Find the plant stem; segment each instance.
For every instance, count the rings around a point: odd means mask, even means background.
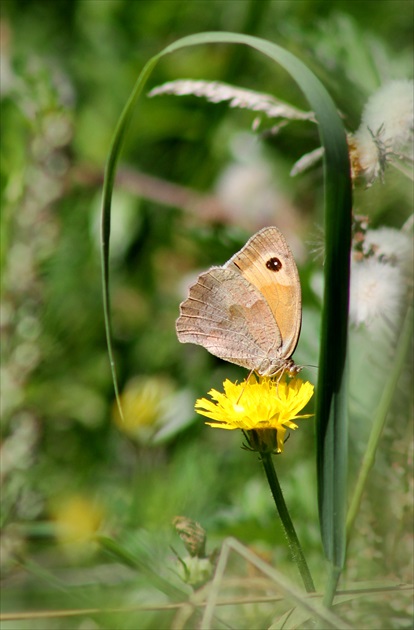
[[[360,469],[348,512],[347,525],[348,540],[361,503],[362,497],[370,471],[374,463],[377,449],[379,444],[398,381],[404,367],[407,351],[410,345],[412,333],[413,309],[410,307],[407,312],[402,328],[401,334],[397,344],[394,362],[390,368],[388,381],[385,386],[376,411],[374,415],[374,422],[365,453]]]
[[[287,538],[292,557],[297,566],[303,580],[305,588],[308,593],[316,591],[315,587],[305,558],[286,505],[273,462],[271,453],[267,452],[261,452],[261,458],[267,478],[285,534]]]

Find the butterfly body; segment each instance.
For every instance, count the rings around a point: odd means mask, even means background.
[[[180,306],[180,316],[175,324],[179,341],[202,345],[215,356],[255,371],[261,375],[271,375],[283,370],[300,371],[291,358],[299,338],[301,323],[301,292],[298,272],[291,252],[283,236],[276,227],[265,228],[249,239],[245,246],[221,267],[214,267],[201,274],[189,290],[189,296]]]

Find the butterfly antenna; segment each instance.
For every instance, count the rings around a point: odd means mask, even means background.
[[[319,369],[317,365],[310,364],[306,364],[300,367],[305,368],[312,368],[317,370],[318,369]]]
[[[236,404],[239,404],[239,402],[245,390],[245,388],[248,382],[254,371],[254,369],[251,369],[246,379],[245,380],[245,385],[242,390],[236,402]]]

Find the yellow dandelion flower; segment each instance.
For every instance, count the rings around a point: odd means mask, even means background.
[[[67,553],[75,557],[85,554],[91,553],[94,549],[93,542],[96,534],[102,524],[104,517],[104,511],[101,505],[87,496],[79,494],[75,494],[62,498],[52,511],[55,524],[55,534],[58,542]]]
[[[258,381],[254,376],[247,381],[239,384],[227,380],[223,383],[224,394],[213,389],[208,392],[212,400],[202,398],[197,400],[195,406],[196,412],[213,420],[216,422],[207,422],[210,426],[229,430],[240,429],[245,432],[253,431],[258,432],[268,430],[276,430],[277,452],[283,452],[284,438],[287,428],[294,430],[299,427],[293,420],[310,417],[311,414],[299,415],[300,411],[304,408],[312,396],[315,388],[311,383],[303,381],[297,377],[278,380],[267,377],[260,377]],[[264,445],[263,440],[257,440],[257,435],[253,441],[255,446],[254,450],[260,450]],[[269,435],[267,431],[265,443],[269,444]],[[251,439],[249,445],[253,448]]]
[[[138,377],[130,380],[120,397],[124,415],[121,419],[116,403],[113,408],[113,419],[119,430],[141,443],[148,443],[162,424],[166,411],[171,403],[171,397],[173,393],[172,383],[168,379],[161,377]]]

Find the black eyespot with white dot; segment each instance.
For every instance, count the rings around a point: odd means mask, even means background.
[[[282,264],[281,260],[277,257],[273,257],[266,261],[266,268],[274,272],[277,272],[281,270],[283,265]]]

